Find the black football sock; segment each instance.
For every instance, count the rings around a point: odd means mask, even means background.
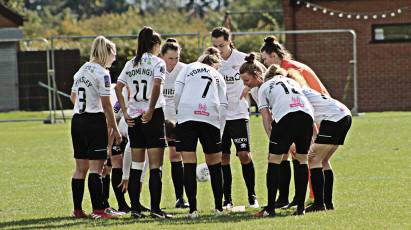
[[[118,209],[121,210],[125,210],[129,208],[125,200],[124,194],[121,187],[118,187],[122,180],[122,169],[120,168],[112,168],[112,178],[111,176],[112,187],[115,194],[118,205]]]
[[[267,173],[266,176],[267,196],[267,201],[268,199],[266,210],[269,211],[274,211],[275,209],[275,201],[277,190],[279,185],[280,171],[280,164],[270,163],[268,163]]]
[[[306,164],[300,164],[298,171],[298,184],[299,182],[298,188],[297,195],[298,208],[304,208],[305,201],[307,189],[308,181],[308,165]]]
[[[103,189],[102,186],[102,180],[100,175],[96,173],[89,173],[88,180],[88,187],[90,194],[92,205],[93,210],[100,210],[104,208],[102,198]]]
[[[219,163],[212,165],[208,165],[209,173],[210,171],[211,183],[214,197],[215,205],[215,209],[222,211],[222,207],[223,189],[222,170],[221,163]]]
[[[332,169],[328,169],[330,170],[324,170],[324,203],[328,205],[332,205],[333,204],[332,199],[333,189],[334,177]]]
[[[289,191],[289,187],[291,179],[291,169],[290,162],[287,160],[283,160],[280,165],[281,175],[279,185],[279,194],[278,201],[284,202],[288,203]]]
[[[85,179],[78,179],[72,178],[71,185],[72,189],[72,193],[74,208],[76,210],[82,210],[82,202],[84,193]]]
[[[251,161],[247,164],[242,164],[242,169],[243,177],[247,187],[248,193],[248,197],[250,198],[253,196],[255,196],[255,171],[253,161]]]
[[[130,174],[128,188],[129,198],[130,196],[131,208],[132,210],[137,212],[141,212],[140,203],[139,198],[140,200],[140,182],[142,171],[142,170],[130,168]]]
[[[183,184],[184,172],[184,168],[181,160],[177,162],[171,162],[171,171],[172,179],[174,187],[175,194],[176,198],[176,200],[182,198],[183,198],[183,189],[184,185]]]
[[[311,175],[311,182],[314,195],[314,202],[316,205],[323,206],[324,204],[324,176],[322,168],[312,168],[314,169],[310,169]]]
[[[197,207],[196,198],[197,191],[196,170],[196,163],[184,163],[184,185],[189,204],[191,214],[193,211],[197,211]]]
[[[226,165],[223,165],[221,166],[222,170],[223,181],[223,185],[224,199],[230,201],[232,200],[231,192],[232,182],[232,176],[231,171],[230,164]]]
[[[293,170],[294,186],[294,192],[295,190],[294,194],[293,201],[297,202],[297,192],[299,184],[298,182],[299,176],[298,178],[299,166],[299,161],[294,159],[293,161],[292,159],[293,166]]]
[[[150,171],[149,186],[151,202],[151,209],[154,211],[160,211],[160,206],[162,191],[162,174],[161,169],[157,168],[155,169],[151,169]]]
[[[109,202],[110,186],[110,174],[108,174],[104,177],[102,177],[102,185],[103,191],[102,189],[103,195],[102,199],[104,208],[108,208],[110,207]]]

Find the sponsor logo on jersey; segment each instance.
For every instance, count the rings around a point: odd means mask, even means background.
[[[292,97],[292,101],[294,102],[289,105],[291,107],[289,108],[299,107],[304,108],[305,106],[299,97]]]
[[[235,82],[240,80],[240,75],[241,74],[237,73],[233,76],[224,75],[225,82],[228,84],[234,84]]]
[[[110,76],[109,75],[105,75],[104,77],[105,87],[110,87],[111,83]]]
[[[246,143],[248,140],[248,138],[236,138],[232,140],[235,141],[233,142],[239,144]]]
[[[119,112],[121,107],[118,101],[114,104],[113,109],[115,113],[118,113]]]
[[[198,109],[194,111],[194,114],[197,115],[209,116],[209,112],[207,112],[207,105],[205,103],[201,103],[198,105]]]
[[[165,97],[169,97],[170,98],[174,96],[175,92],[175,90],[173,89],[163,89],[163,94]]]

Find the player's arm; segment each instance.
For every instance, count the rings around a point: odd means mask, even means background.
[[[153,82],[153,85],[150,99],[148,111],[147,111],[143,114],[142,119],[141,119],[143,123],[146,123],[150,121],[152,117],[157,102],[160,94],[162,80],[158,78],[155,78]]]
[[[108,127],[113,130],[114,135],[116,140],[116,144],[120,144],[121,142],[121,136],[116,123],[113,108],[110,100],[110,96],[100,96],[103,108],[107,122]]]
[[[265,130],[268,137],[270,137],[271,133],[272,126],[271,128],[272,119],[271,114],[268,108],[264,107],[266,108],[262,108],[259,110],[262,116],[263,124]]]
[[[164,61],[160,61],[154,68],[154,76],[153,83],[150,100],[149,103],[149,107],[147,111],[143,114],[141,119],[143,123],[148,123],[151,119],[156,105],[161,92],[161,85],[162,83],[165,79],[165,72],[166,66]]]
[[[76,93],[75,92],[71,92],[70,99],[73,104],[75,104],[76,98]]]

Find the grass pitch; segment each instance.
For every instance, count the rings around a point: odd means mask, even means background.
[[[163,194],[161,206],[168,212],[176,214],[175,218],[168,220],[157,220],[150,218],[136,220],[126,217],[116,220],[77,220],[70,217],[72,206],[70,180],[74,167],[70,134],[70,123],[51,125],[45,125],[39,122],[0,123],[0,167],[2,171],[0,178],[0,228],[9,229],[78,228],[161,229],[266,229],[270,228],[291,229],[299,228],[306,229],[411,229],[411,165],[411,113],[368,113],[359,117],[355,117],[345,145],[338,150],[332,161],[335,176],[334,203],[337,210],[311,214],[300,217],[291,216],[292,211],[279,211],[278,217],[259,219],[252,217],[256,210],[247,209],[244,213],[232,213],[227,216],[217,218],[212,215],[213,201],[210,183],[198,183],[198,204],[200,219],[190,221],[185,218],[187,210],[174,210],[174,193],[170,173],[170,164],[166,153],[163,170]],[[256,172],[256,191],[260,205],[266,204],[265,176],[267,161],[268,140],[263,129],[260,118],[251,117],[251,145]],[[232,154],[233,192],[233,201],[235,205],[247,205],[247,192],[242,176],[240,162]],[[148,180],[145,181],[142,197],[142,203],[149,206]],[[83,207],[88,213],[91,209],[88,190],[86,185]],[[0,114],[0,120],[18,118],[25,115],[21,113]],[[111,205],[116,207],[115,197],[111,190],[110,201]],[[197,155],[200,163],[204,161],[204,155],[199,150]],[[27,115],[27,117],[46,117],[40,113]],[[290,188],[290,200],[295,189]]]

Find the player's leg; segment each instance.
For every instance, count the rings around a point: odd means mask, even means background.
[[[83,218],[87,217],[87,216],[82,209],[82,202],[84,194],[85,180],[89,167],[88,157],[87,152],[86,137],[84,136],[84,132],[82,124],[82,117],[76,113],[72,118],[71,129],[72,143],[74,152],[75,164],[76,162],[75,170],[73,174],[71,182],[72,194],[74,209],[72,216],[76,218]]]
[[[203,123],[200,127],[199,138],[205,154],[205,159],[209,170],[212,188],[214,197],[215,209],[214,211],[216,216],[222,215],[223,207],[223,201],[222,203],[223,195],[223,189],[222,170],[221,163],[222,159],[221,145],[220,130],[212,125]]]
[[[125,147],[127,142],[127,138],[123,136],[123,140],[122,143],[118,146],[113,146],[111,159],[112,169],[112,173],[111,180],[112,186],[118,205],[118,211],[124,212],[128,212],[130,211],[130,207],[128,205],[125,200],[124,194],[121,187],[119,187],[120,184],[122,180],[122,168],[123,158],[122,156],[125,150]]]
[[[331,149],[324,158],[322,162],[323,169],[324,175],[324,202],[327,210],[334,210],[334,205],[332,201],[333,187],[334,180],[334,176],[330,162],[330,159],[337,149],[339,145],[343,145],[345,141],[346,136],[351,126],[352,120],[351,116],[347,116],[337,121],[332,123],[324,121],[321,123],[320,134],[322,130],[323,135],[318,137],[318,141],[316,138],[316,143],[330,143],[334,144],[334,148]],[[331,136],[332,138],[327,139],[328,136]]]
[[[105,209],[109,209],[106,211],[114,211],[114,210],[110,208],[109,200],[110,188],[110,177],[112,168],[111,159],[112,158],[108,158],[105,162],[103,166],[102,175],[102,182],[103,188],[102,186],[103,196],[103,205]]]
[[[225,207],[229,208],[233,206],[232,199],[232,176],[230,163],[231,145],[231,138],[229,129],[231,122],[232,121],[227,121],[225,126],[224,129],[222,137],[222,162],[221,162],[223,181],[223,190],[224,198],[223,207]]]
[[[177,124],[176,129],[176,151],[181,152],[183,163],[184,161],[184,176],[183,181],[185,190],[189,204],[189,218],[198,218],[196,197],[197,191],[196,171],[197,161],[196,154],[195,154],[198,138],[196,123],[192,121],[188,121],[181,124]]]
[[[242,172],[245,183],[247,188],[248,194],[248,199],[249,207],[258,208],[259,206],[256,196],[255,189],[255,171],[251,153],[250,152],[249,125],[249,121],[245,119],[234,120],[236,128],[231,130],[233,140],[237,151],[237,155],[240,160],[242,168]]]
[[[76,218],[83,218],[87,217],[87,216],[82,209],[82,203],[84,194],[85,180],[89,167],[89,163],[87,159],[75,159],[76,165],[75,171],[72,177],[71,183],[72,193],[73,202],[74,206],[74,210],[72,216]]]
[[[290,154],[288,153],[289,154],[284,154],[281,162],[280,169],[280,174],[282,175],[280,179],[278,191],[279,191],[279,195],[277,199],[275,204],[276,208],[281,208],[286,206],[290,204],[288,199],[289,195],[289,187],[291,179],[291,169],[290,162],[288,159]]]
[[[283,175],[281,175],[281,162],[283,158],[283,155],[287,153],[289,148],[292,143],[292,137],[290,131],[291,131],[288,127],[290,122],[286,114],[278,123],[274,121],[272,123],[272,130],[270,135],[269,148],[268,161],[266,177],[267,197],[267,206],[260,211],[256,213],[256,217],[275,217],[275,201],[278,188],[280,184],[280,180]]]
[[[314,194],[314,203],[307,207],[305,211],[308,212],[322,211],[325,210],[324,201],[324,178],[322,162],[326,156],[334,147],[334,145],[328,144],[322,144],[314,143],[310,149],[309,155],[309,160],[310,176],[313,190]]]
[[[145,146],[148,150],[149,166],[150,170],[149,185],[151,205],[151,216],[155,218],[169,218],[172,216],[160,210],[160,204],[162,193],[162,169],[164,154],[164,149],[167,145],[166,146],[165,125],[163,109],[159,108],[155,109],[151,120],[148,124],[143,124],[143,128],[144,136],[146,144]]]
[[[290,127],[294,133],[294,141],[296,148],[296,158],[299,164],[297,167],[297,189],[296,193],[297,199],[297,209],[294,215],[303,215],[305,212],[305,200],[308,182],[308,152],[310,147],[313,131],[313,121],[311,116],[305,113],[301,112],[297,112],[294,117],[295,121]]]
[[[334,149],[331,150],[323,160],[322,164],[323,168],[324,178],[324,200],[325,206],[327,210],[334,210],[334,205],[332,201],[333,188],[334,180],[334,175],[332,167],[330,161],[330,159],[334,152],[337,150],[338,146],[334,146]]]
[[[175,207],[178,208],[187,208],[188,204],[184,200],[184,185],[183,181],[184,175],[184,170],[182,158],[181,153],[176,151],[175,136],[175,123],[171,121],[167,120],[165,122],[166,132],[168,147],[169,157],[171,165],[171,174],[176,198],[176,202]]]

